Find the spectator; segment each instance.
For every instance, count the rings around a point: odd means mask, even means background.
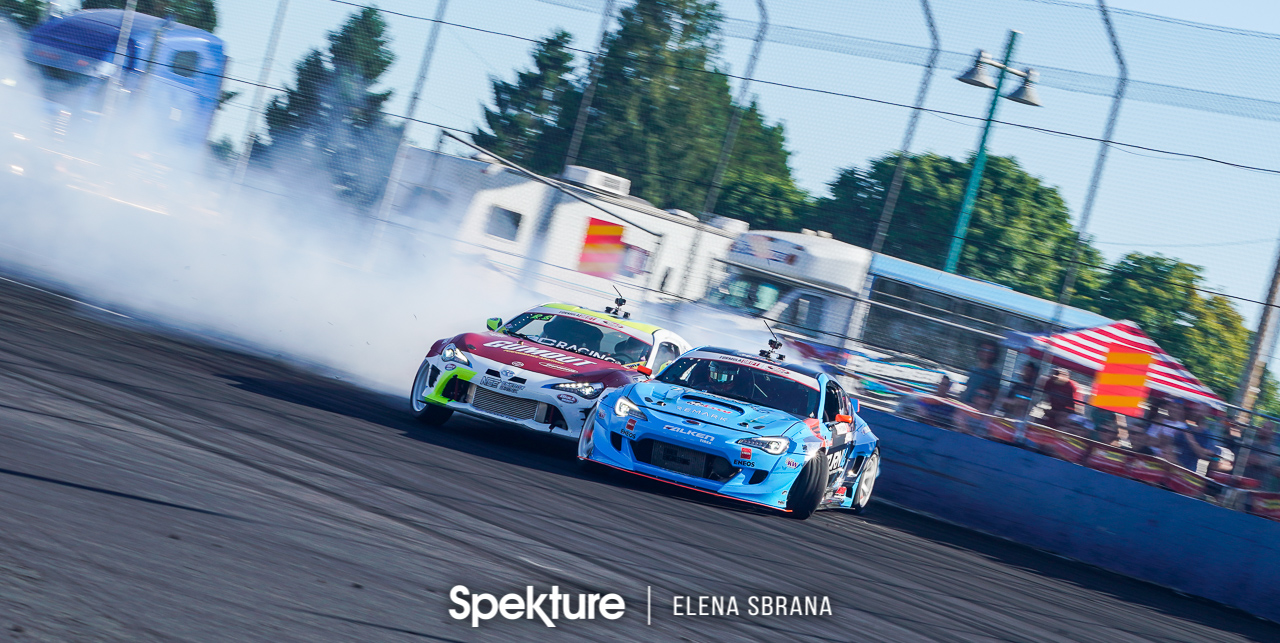
[[[1035,389],[1035,385],[1038,378],[1038,371],[1037,364],[1033,362],[1027,362],[1023,366],[1020,372],[1019,379],[1012,384],[1009,388],[1008,395],[1009,399],[1024,399],[1029,401],[1033,396]]]
[[[1070,413],[1065,415],[1064,421],[1056,428],[1079,437],[1090,438],[1093,436],[1094,425],[1088,418],[1083,415],[1074,413]]]
[[[1051,376],[1042,386],[1051,411],[1064,411],[1069,414],[1075,411],[1079,394],[1078,387],[1071,379],[1066,369],[1062,368],[1055,368]]]
[[[970,413],[963,413],[957,427],[961,431],[974,435],[981,436],[987,436],[986,422],[993,411],[992,407],[997,391],[990,389],[981,389],[974,394],[972,406],[982,415],[976,416]]]
[[[972,405],[973,398],[982,390],[999,390],[1001,383],[1001,374],[994,366],[997,354],[996,344],[989,340],[984,340],[977,346],[977,366],[969,371],[966,382],[966,387],[959,400],[966,404]]]
[[[935,397],[947,399],[951,397],[951,391],[953,384],[948,375],[944,374],[936,386],[934,393]]]
[[[1199,464],[1201,460],[1208,460],[1211,466],[1214,461],[1218,460],[1218,453],[1214,443],[1214,438],[1208,432],[1207,427],[1203,426],[1197,419],[1203,420],[1203,416],[1199,414],[1196,403],[1191,402],[1186,405],[1185,415],[1188,421],[1183,422],[1183,429],[1174,436],[1177,463],[1187,469],[1199,472]]]
[[[925,419],[929,422],[938,426],[948,427],[952,426],[952,415],[955,409],[952,405],[945,402],[938,402],[924,404],[926,415]],[[952,381],[945,373],[935,389],[934,396],[941,399],[949,399],[951,395]]]
[[[1277,440],[1275,421],[1267,420],[1258,428],[1255,438],[1250,448],[1244,471],[1244,477],[1258,480],[1260,484],[1259,490],[1271,492],[1280,492],[1280,444]]]
[[[1163,405],[1149,432],[1154,440],[1153,448],[1158,449],[1160,457],[1173,461],[1177,461],[1177,444],[1178,436],[1187,430],[1187,425],[1184,420],[1183,408],[1181,404],[1176,402]]]
[[[1097,424],[1092,436],[1093,440],[1109,446],[1120,446],[1119,435],[1119,431],[1114,414],[1105,418]]]
[[[1134,452],[1142,455],[1159,456],[1160,454],[1154,445],[1155,440],[1149,432],[1150,425],[1144,420],[1136,420],[1128,431],[1131,448]]]

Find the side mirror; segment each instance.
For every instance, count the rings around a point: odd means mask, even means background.
[[[852,416],[843,414],[839,414],[835,416],[835,421],[838,423],[852,423],[853,421]]]
[[[487,328],[491,331],[496,331],[502,324],[502,318],[493,317],[495,318],[489,318],[486,323]]]
[[[653,370],[647,366],[641,365],[635,369],[640,373],[646,376],[652,376]]]

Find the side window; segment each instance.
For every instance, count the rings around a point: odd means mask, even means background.
[[[194,77],[198,70],[200,58],[199,53],[195,51],[180,51],[175,52],[171,60],[171,69],[176,75],[188,78]]]
[[[652,362],[654,370],[659,369],[668,363],[676,359],[680,353],[679,349],[674,345],[668,342],[662,342],[658,347]]]
[[[492,236],[512,241],[516,240],[522,217],[520,213],[494,206],[491,211],[486,226],[486,233]]]
[[[783,316],[783,322],[795,327],[798,332],[809,335],[814,335],[821,332],[825,302],[823,298],[810,294],[801,294],[788,307]]]
[[[839,389],[831,384],[826,385],[826,394],[823,405],[823,422],[834,422],[837,415],[842,413],[842,397]]]

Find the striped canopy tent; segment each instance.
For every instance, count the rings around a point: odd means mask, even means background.
[[[1039,358],[1045,348],[1049,348],[1053,363],[1093,376],[1095,380],[1093,405],[1123,412],[1135,409],[1140,401],[1146,397],[1148,389],[1171,396],[1203,403],[1220,408],[1225,402],[1204,385],[1177,360],[1165,352],[1132,321],[1120,321],[1099,326],[1068,331],[1052,335],[1033,336],[1028,348],[1033,357]]]

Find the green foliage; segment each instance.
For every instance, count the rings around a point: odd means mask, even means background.
[[[215,31],[217,24],[216,0],[138,0],[135,11],[162,18],[172,14],[177,22],[208,31]],[[129,0],[82,0],[81,7],[85,9],[125,9]]]
[[[1016,290],[1042,298],[1055,299],[1077,239],[1066,205],[1057,189],[1026,172],[1014,158],[990,156],[984,173],[958,270],[959,274],[1007,285]],[[971,164],[928,152],[906,156],[904,181],[883,251],[893,256],[941,269],[948,251]],[[871,245],[895,168],[902,155],[892,154],[873,160],[867,170],[855,167],[843,170],[830,185],[832,196],[819,202],[810,225],[831,231],[837,238],[865,247]],[[1092,308],[1100,274],[1093,266],[1101,263],[1101,256],[1089,246],[1083,254],[1074,305]]]
[[[209,143],[210,150],[216,160],[224,164],[229,164],[237,157],[234,144],[229,136],[224,135],[218,141]]]
[[[746,221],[755,229],[787,230],[797,229],[804,220],[810,206],[810,196],[794,184],[788,177],[749,171],[736,171],[726,179],[716,210],[719,215]]]
[[[351,15],[339,30],[329,33],[329,51],[313,50],[295,65],[295,81],[282,97],[273,98],[265,112],[271,142],[266,158],[274,164],[304,172],[318,163],[327,168],[334,187],[342,197],[359,206],[368,208],[380,197],[393,158],[399,130],[386,122],[381,110],[392,91],[375,92],[371,89],[394,60],[382,15],[375,9],[366,7]]]
[[[1128,319],[1138,323],[1162,348],[1181,361],[1206,385],[1223,397],[1231,398],[1247,358],[1251,334],[1244,326],[1242,317],[1225,297],[1198,291],[1203,281],[1202,268],[1163,256],[1130,253],[1113,265],[1104,282],[1098,303],[1101,313],[1115,319]]]
[[[549,138],[558,136],[559,121],[566,95],[576,90],[567,78],[572,69],[573,54],[568,48],[573,36],[561,30],[539,42],[534,51],[534,70],[518,72],[515,84],[492,78],[495,109],[485,109],[485,121],[492,133],[478,131],[473,138],[476,144],[537,172],[552,173],[559,171],[564,151]]]
[[[0,0],[0,18],[7,18],[23,29],[29,29],[40,22],[47,13],[49,5],[48,0]]]
[[[618,30],[607,36],[598,84],[587,123],[579,163],[631,179],[633,193],[661,207],[701,211],[734,109],[728,79],[716,69],[720,15],[714,3],[704,0],[639,0],[622,10]],[[489,131],[476,134],[492,148],[526,156],[531,166],[546,174],[560,172],[587,78],[565,81],[569,59],[545,48],[559,37],[560,33],[542,42],[535,52],[534,71],[521,73],[514,84],[494,80],[495,109],[485,110]],[[760,175],[779,179],[787,191],[794,191],[782,125],[768,125],[756,105],[748,105],[730,159],[728,175]],[[553,97],[559,107],[542,105],[542,97]]]

